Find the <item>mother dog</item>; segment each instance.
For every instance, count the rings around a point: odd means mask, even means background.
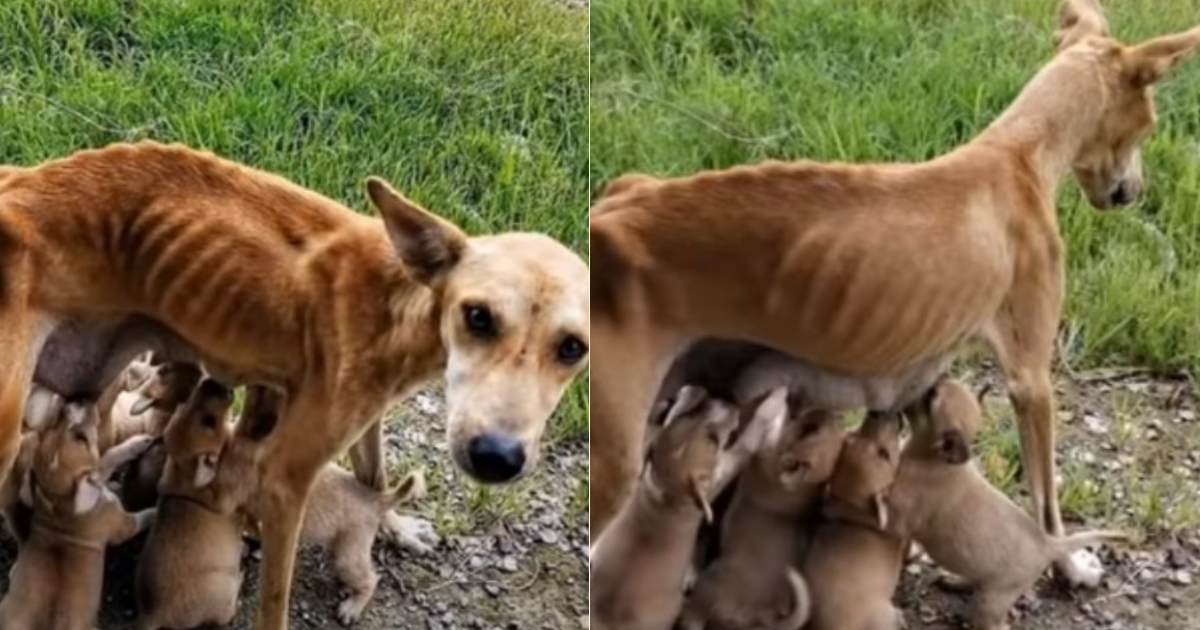
[[[645,420],[658,384],[673,361],[698,339],[713,337],[743,340],[774,347],[796,357],[802,372],[821,382],[878,384],[881,380],[914,381],[937,371],[928,369],[968,337],[983,337],[1000,361],[1019,420],[1022,450],[1036,517],[1048,532],[1063,533],[1055,486],[1054,407],[1051,362],[1064,294],[1064,249],[1053,204],[1059,181],[1071,170],[1093,206],[1103,209],[1131,203],[1142,191],[1140,144],[1156,124],[1152,86],[1200,42],[1200,28],[1127,47],[1110,38],[1104,14],[1094,0],[1070,0],[1060,8],[1055,56],[1026,87],[1009,109],[972,142],[927,163],[873,165],[770,163],[670,180],[632,174],[614,181],[591,212],[593,278],[598,296],[594,307],[592,537],[604,529],[638,472]],[[1094,557],[1078,556],[1058,567],[1074,583],[1092,583],[1100,577]]]
[[[249,509],[262,524],[265,553],[258,630],[284,630],[297,540],[308,488],[321,467],[376,423],[389,403],[444,371],[447,381],[449,439],[456,462],[471,474],[489,483],[511,481],[532,466],[543,427],[569,382],[587,363],[589,323],[588,269],[578,256],[546,236],[519,233],[473,238],[401,196],[380,179],[368,180],[368,191],[383,220],[365,217],[283,179],[182,147],[145,143],[82,152],[32,168],[0,167],[0,475],[6,474],[16,451],[25,402],[34,374],[66,396],[93,397],[139,347],[154,343],[193,354],[220,377],[284,390],[288,402],[275,430],[262,443],[260,481]]]

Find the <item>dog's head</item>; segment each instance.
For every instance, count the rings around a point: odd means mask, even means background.
[[[208,485],[215,479],[221,454],[231,436],[232,431],[229,421],[230,412],[234,399],[232,390],[211,379],[203,379],[172,418],[163,435],[165,449],[173,464],[170,474],[182,474],[190,478],[185,480],[172,479],[171,483],[189,483],[194,488],[200,488]]]
[[[98,429],[99,415],[94,405],[73,403],[67,403],[62,407],[58,417],[53,424],[41,432],[33,459],[29,487],[22,489],[25,501],[58,514],[82,515],[94,509],[107,492],[98,470],[100,457]]]
[[[729,446],[734,432],[738,429],[740,413],[736,406],[712,397],[702,388],[686,385],[681,390],[669,412],[663,428],[650,448],[647,474],[653,475],[653,482],[667,497],[678,498],[688,497],[708,516],[711,512],[708,499],[713,479],[722,451]]]
[[[829,480],[841,452],[846,435],[840,414],[826,411],[805,411],[790,421],[783,424],[774,447],[768,451],[768,457],[760,458],[769,468],[768,472],[787,492],[794,492],[806,486],[824,483]]]
[[[446,373],[448,408],[447,428],[453,457],[460,467],[480,481],[497,483],[514,481],[533,466],[544,427],[572,379],[587,367],[589,351],[589,278],[586,264],[565,246],[545,236],[519,233],[470,238],[456,227],[406,199],[380,179],[368,180],[368,193],[381,214],[395,250],[413,277],[438,291],[442,310],[440,332],[448,357]]]
[[[154,410],[169,418],[188,398],[202,378],[202,373],[198,365],[187,363],[163,363],[158,365],[145,364],[138,368],[141,380],[140,384],[136,387],[137,399],[129,410],[132,415],[138,416]],[[130,365],[131,371],[139,364]]]
[[[894,481],[899,463],[899,441],[901,422],[897,414],[873,413],[868,415],[859,429],[847,436],[831,477],[828,491],[831,498],[855,506],[869,506],[880,529],[886,529],[888,521],[887,496]]]
[[[1072,166],[1078,180],[1091,204],[1099,210],[1130,204],[1137,199],[1143,188],[1141,144],[1157,124],[1153,88],[1173,65],[1192,53],[1200,41],[1200,28],[1154,39],[1135,45],[1124,45],[1111,38],[1105,16],[1096,0],[1067,0],[1060,8],[1055,39],[1059,55],[1087,67],[1087,72],[1098,72],[1105,84],[1105,92],[1097,102],[1102,109],[1098,122],[1089,136],[1084,138]]]

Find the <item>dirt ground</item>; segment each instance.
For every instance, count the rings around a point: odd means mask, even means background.
[[[377,539],[374,556],[382,580],[362,619],[353,627],[362,630],[563,630],[582,627],[588,609],[586,496],[578,508],[577,481],[587,479],[587,448],[579,443],[548,444],[535,475],[512,490],[490,491],[473,486],[450,465],[444,446],[441,399],[435,392],[419,394],[388,416],[389,469],[394,475],[416,465],[424,466],[430,486],[429,496],[407,513],[432,521],[443,539],[431,554],[417,555]],[[323,551],[305,547],[298,564],[291,616],[291,628],[341,628],[335,616],[341,590]],[[135,607],[133,580],[141,539],[109,551],[102,612],[97,626],[102,630],[132,630]],[[238,620],[230,627],[237,630],[251,628],[260,562],[248,556],[243,564],[247,574]],[[7,569],[14,562],[15,546],[11,539],[0,535],[0,592],[7,592]]]
[[[1038,589],[1021,600],[1013,620],[1013,630],[1200,630],[1200,533],[1194,513],[1200,503],[1200,423],[1196,418],[1196,391],[1190,379],[1153,377],[1135,370],[1113,370],[1076,375],[1076,379],[1061,381],[1059,392],[1060,467],[1071,469],[1073,482],[1064,485],[1064,505],[1100,515],[1067,524],[1070,531],[1092,527],[1117,527],[1132,532],[1140,538],[1131,548],[1105,549],[1099,554],[1108,572],[1099,589],[1073,590],[1052,579],[1043,580]],[[947,592],[937,584],[935,569],[924,561],[909,565],[899,599],[911,629],[954,630],[966,627],[969,596]],[[1012,414],[1003,395],[989,397],[989,415]],[[997,381],[992,370],[984,369],[973,381]],[[1012,418],[991,418],[1006,425]]]

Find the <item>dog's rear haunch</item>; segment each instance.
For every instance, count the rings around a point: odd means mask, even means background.
[[[223,382],[266,385],[285,392],[288,404],[271,434],[264,441],[257,489],[248,507],[264,525],[264,571],[258,630],[287,628],[287,603],[304,498],[322,466],[377,424],[387,406],[440,373],[446,376],[449,413],[447,428],[455,462],[485,483],[513,481],[534,466],[544,426],[569,383],[588,363],[589,333],[588,268],[576,254],[547,236],[523,233],[473,237],[407,199],[379,179],[369,179],[367,190],[383,221],[357,214],[333,201],[275,176],[182,147],[147,143],[115,145],[28,168],[2,167],[0,192],[0,475],[6,474],[16,453],[25,399],[33,381],[69,399],[94,399],[134,356],[150,348],[173,360],[198,359]]]
[[[591,534],[600,536],[636,483],[646,422],[657,388],[673,362],[698,340],[720,338],[754,342],[792,355],[803,367],[797,387],[809,399],[821,401],[823,384],[910,383],[969,337],[983,337],[995,351],[1016,409],[1035,519],[1051,535],[1063,532],[1055,485],[1052,360],[1064,295],[1064,248],[1053,206],[1059,181],[1071,171],[1093,206],[1105,209],[1134,202],[1143,188],[1139,145],[1155,126],[1153,86],[1200,43],[1200,28],[1134,45],[1123,45],[1111,37],[1104,14],[1094,0],[1068,0],[1059,11],[1055,57],[1032,79],[1011,107],[974,140],[927,163],[865,165],[773,162],[669,180],[634,174],[614,181],[591,211],[591,240],[598,299],[594,314]],[[1056,566],[1074,583],[1094,583],[1100,576],[1085,563],[1064,558]],[[878,401],[880,410],[904,407],[911,400]]]

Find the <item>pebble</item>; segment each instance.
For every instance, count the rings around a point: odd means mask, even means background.
[[[1193,578],[1191,572],[1184,570],[1178,570],[1173,573],[1172,578],[1173,582],[1179,585],[1188,586],[1193,584]]]
[[[515,558],[511,556],[505,556],[501,561],[499,565],[501,570],[512,574],[518,570],[518,564]]]
[[[1154,597],[1155,602],[1161,607],[1165,609],[1169,608],[1173,605],[1174,601],[1169,595],[1161,594]]]
[[[487,594],[492,597],[497,597],[501,594],[501,590],[499,586],[493,583],[489,582],[484,585],[484,589]]]
[[[557,532],[549,529],[543,529],[540,536],[543,543],[551,545],[557,543],[559,539]]]

